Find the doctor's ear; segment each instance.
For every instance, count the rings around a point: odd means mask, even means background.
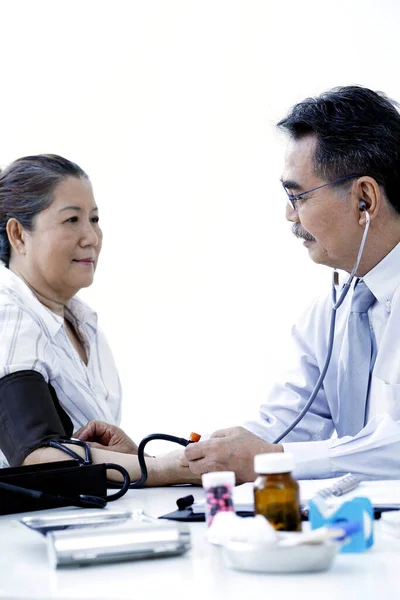
[[[25,230],[18,220],[14,218],[10,218],[7,223],[6,229],[10,244],[14,251],[19,254],[26,254],[26,247],[25,242],[26,238],[26,234]]]
[[[377,215],[382,205],[383,200],[382,191],[376,180],[368,176],[362,176],[357,181],[357,186],[355,190],[359,212],[359,219],[360,225],[365,225],[366,219],[365,213],[368,212],[370,219],[374,219]]]

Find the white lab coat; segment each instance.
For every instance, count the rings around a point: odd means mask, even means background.
[[[309,411],[295,429],[282,441],[285,451],[294,452],[297,467],[294,473],[297,478],[316,478],[333,477],[348,472],[375,479],[400,478],[400,243],[363,279],[378,300],[368,312],[371,328],[376,341],[377,355],[372,374],[368,397],[364,405],[355,407],[349,398],[339,398],[337,391],[337,377],[342,347],[346,342],[346,328],[353,290],[349,292],[337,315],[334,346],[330,365],[322,387]],[[260,419],[245,423],[246,428],[268,441],[273,441],[294,420],[306,403],[318,378],[326,358],[332,300],[330,294],[311,306],[292,330],[292,353],[287,357],[288,370],[284,378],[273,387],[266,403],[260,407]],[[349,410],[359,415],[357,432],[348,432]]]

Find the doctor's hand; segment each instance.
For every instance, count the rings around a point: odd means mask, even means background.
[[[92,420],[73,434],[75,438],[88,442],[91,447],[101,449],[106,449],[111,451],[129,454],[137,454],[138,448],[137,446],[122,429],[114,425],[108,424],[100,421]]]
[[[270,444],[242,427],[233,427],[214,432],[209,440],[188,445],[185,450],[185,456],[188,461],[190,470],[195,474],[200,474],[215,471],[235,471],[237,484],[255,480],[256,476],[254,469],[254,456],[261,453],[278,452],[283,452],[283,446],[279,444]]]

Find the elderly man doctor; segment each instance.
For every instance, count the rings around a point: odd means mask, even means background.
[[[314,262],[350,273],[355,265],[365,231],[369,227],[362,255],[348,294],[337,312],[331,360],[322,385],[305,417],[278,443],[274,443],[295,420],[305,406],[323,369],[328,352],[332,307],[332,293],[310,306],[292,331],[293,358],[285,378],[274,385],[265,404],[261,406],[259,419],[238,427],[216,431],[209,440],[187,446],[185,455],[193,475],[218,470],[235,470],[238,483],[254,480],[253,461],[257,453],[291,451],[296,459],[295,476],[299,478],[322,478],[338,476],[349,471],[365,478],[400,478],[400,115],[396,105],[384,95],[358,86],[333,89],[316,98],[308,98],[294,107],[277,126],[289,135],[282,182],[288,198],[286,217],[292,224],[293,233],[300,238]]]

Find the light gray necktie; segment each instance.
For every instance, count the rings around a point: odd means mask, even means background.
[[[347,333],[347,340],[344,339],[339,363],[338,376],[339,423],[338,436],[357,434],[363,427],[365,423],[366,403],[368,393],[370,376],[372,368],[373,346],[373,341],[367,312],[376,300],[375,297],[363,281],[358,281],[354,290],[348,322]]]

